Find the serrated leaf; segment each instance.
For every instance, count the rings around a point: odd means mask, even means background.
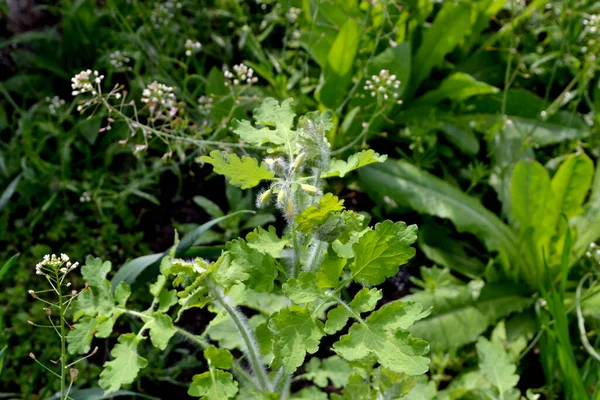
[[[330,335],[335,333],[343,328],[347,323],[350,316],[350,312],[345,307],[340,305],[334,308],[327,313],[327,318],[326,323],[324,327],[325,332]]]
[[[481,372],[492,385],[498,389],[501,394],[515,387],[519,380],[519,375],[515,373],[517,368],[514,363],[501,345],[489,342],[486,338],[480,337],[477,342],[476,346],[479,359],[479,368]]]
[[[275,258],[279,258],[281,256],[281,252],[289,242],[279,238],[274,227],[269,225],[268,231],[258,226],[254,231],[250,232],[246,237],[247,244],[252,248],[262,253],[267,254]]]
[[[69,354],[82,354],[90,351],[90,345],[96,330],[96,322],[95,318],[85,317],[75,324],[73,329],[67,334],[68,350]]]
[[[349,304],[356,312],[361,313],[370,311],[374,310],[376,306],[378,301],[383,297],[381,289],[376,289],[362,288],[355,296],[353,300]]]
[[[378,285],[398,272],[399,267],[415,255],[416,250],[410,246],[417,238],[417,230],[416,225],[407,226],[402,222],[394,223],[388,220],[376,225],[374,230],[367,231],[353,247],[355,258],[349,267],[352,273],[352,278],[357,282],[370,285]]]
[[[348,334],[342,336],[339,341],[334,344],[334,350],[341,356],[350,361],[357,360],[372,354],[376,356],[379,363],[393,371],[413,375],[424,374],[428,369],[429,359],[423,356],[430,350],[426,341],[412,337],[406,330],[417,321],[427,316],[429,311],[423,312],[420,304],[409,302],[396,301],[387,304],[374,312],[362,323],[357,322],[350,329]]]
[[[268,170],[262,163],[259,165],[257,160],[251,157],[244,156],[240,159],[237,155],[218,150],[212,150],[209,156],[201,156],[201,160],[212,165],[215,172],[228,178],[230,184],[239,186],[243,189],[247,189],[256,186],[263,180],[270,180],[274,179],[274,175],[272,171]]]
[[[335,159],[331,160],[329,169],[320,176],[323,178],[336,177],[343,177],[347,174],[352,171],[373,163],[383,162],[387,159],[387,155],[380,155],[373,150],[369,149],[352,155],[346,161]]]
[[[83,280],[89,284],[90,288],[86,290],[82,291],[74,305],[74,321],[85,315],[93,316],[101,314],[111,313],[114,308],[114,302],[110,286],[110,282],[106,280],[106,276],[111,269],[111,263],[107,261],[103,262],[100,258],[95,258],[89,255],[86,259],[86,264],[81,268]]]
[[[152,315],[153,319],[149,326],[150,332],[150,338],[153,346],[161,350],[163,350],[167,347],[168,343],[171,338],[177,331],[173,324],[173,322],[169,316],[158,312],[156,312]]]
[[[341,273],[343,269],[347,262],[346,258],[341,258],[329,255],[323,260],[316,273],[316,278],[318,286],[322,289],[332,288],[337,287]]]
[[[343,200],[339,200],[337,197],[330,193],[326,193],[320,200],[318,205],[309,207],[296,216],[295,221],[299,230],[305,233],[309,233],[314,227],[323,224],[330,214],[336,212],[344,210]]]
[[[293,305],[281,310],[270,319],[268,327],[273,334],[273,351],[274,357],[271,363],[273,369],[283,368],[289,374],[293,373],[296,369],[302,365],[307,353],[314,354],[318,349],[320,339],[324,336],[323,327],[323,323],[315,318],[307,308]]]
[[[293,302],[297,304],[309,303],[317,299],[323,295],[323,291],[319,287],[316,280],[315,274],[310,272],[303,272],[295,279],[291,279],[283,285],[283,291],[288,298]]]
[[[178,299],[176,290],[172,290],[168,291],[163,290],[159,295],[158,310],[156,310],[164,313],[169,310],[171,306],[177,304]]]
[[[128,299],[131,293],[131,289],[129,285],[125,282],[121,282],[117,287],[115,290],[114,297],[115,302],[121,307],[125,307]]]
[[[105,395],[115,392],[123,385],[132,383],[135,379],[141,369],[147,367],[147,360],[139,356],[137,352],[137,348],[139,341],[135,334],[130,333],[119,336],[118,342],[111,351],[112,361],[105,362],[103,371],[100,375],[99,384],[101,388],[105,389]]]
[[[252,248],[244,240],[234,240],[227,245],[231,259],[228,267],[238,276],[231,283],[238,283],[242,282],[250,288],[259,292],[268,292],[272,290],[274,282],[277,272],[273,258]]]
[[[266,143],[270,143],[286,147],[286,151],[290,150],[295,155],[296,132],[292,130],[295,115],[296,115],[292,107],[293,99],[286,99],[280,105],[278,101],[273,98],[266,98],[258,108],[254,110],[253,117],[257,124],[265,126],[259,129],[254,127],[249,121],[237,121],[237,126],[234,131],[243,141],[251,145],[260,146]]]
[[[349,378],[352,373],[352,369],[347,362],[338,356],[332,356],[321,361],[318,357],[312,357],[306,367],[306,373],[302,376],[306,379],[314,382],[318,386],[324,388],[328,387],[330,381],[333,386],[338,388],[343,387],[347,384]]]
[[[234,397],[238,391],[238,384],[230,373],[216,369],[193,376],[192,381],[187,392],[190,396],[199,397],[205,400],[225,400]]]
[[[210,362],[210,366],[216,368],[228,370],[232,367],[232,363],[233,357],[229,351],[225,349],[219,349],[214,346],[209,346],[204,352],[204,357]]]

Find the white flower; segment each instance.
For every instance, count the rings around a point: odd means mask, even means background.
[[[80,197],[79,200],[81,203],[89,202],[92,200],[91,195],[88,191],[84,191]]]
[[[173,92],[175,88],[154,81],[145,88],[142,93],[142,97],[141,101],[144,103],[149,103],[152,107],[156,107],[158,104],[167,108],[171,108],[175,106],[176,98]]]
[[[398,90],[401,83],[394,74],[390,74],[388,70],[384,69],[379,72],[379,75],[373,75],[370,80],[366,80],[364,90],[370,91],[371,96],[375,97],[379,95],[383,97],[383,99],[387,100],[391,97],[398,98],[399,96]]]
[[[56,111],[67,103],[64,100],[57,96],[55,96],[51,98],[50,97],[46,97],[46,102],[49,103],[49,110],[52,115],[56,115]]]
[[[297,20],[298,17],[301,12],[301,9],[294,7],[290,7],[290,8],[286,14],[286,17],[291,24],[294,24]]]
[[[224,70],[224,76],[228,81],[224,84],[227,86],[238,86],[241,84],[246,84],[251,85],[257,82],[257,77],[254,77],[254,73],[253,69],[249,67],[242,63],[242,64],[232,66],[234,72],[232,72],[226,68]]]
[[[71,85],[73,90],[72,95],[76,96],[76,95],[85,93],[90,92],[94,95],[98,94],[97,93],[94,87],[94,84],[98,85],[104,77],[104,75],[99,75],[98,71],[93,71],[89,70],[82,71],[76,75],[71,79],[72,83]]]
[[[185,43],[185,47],[186,51],[185,52],[186,56],[190,56],[195,53],[196,53],[200,50],[202,46],[200,42],[187,39]]]
[[[122,52],[118,50],[115,51],[109,55],[110,63],[115,69],[121,69],[125,67],[130,61],[130,59],[127,55]]]
[[[201,114],[205,115],[209,114],[213,107],[213,98],[209,96],[201,96],[198,100],[199,105],[198,108]]]

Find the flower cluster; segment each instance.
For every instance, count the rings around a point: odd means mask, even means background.
[[[122,69],[130,62],[130,58],[125,54],[118,50],[109,55],[110,63],[115,69]]]
[[[600,247],[593,242],[590,244],[586,253],[586,257],[595,261],[596,261],[596,263],[600,264]]]
[[[38,275],[51,273],[55,274],[58,272],[65,274],[70,271],[75,269],[80,264],[77,262],[72,264],[69,260],[69,257],[64,253],[59,256],[54,255],[56,254],[48,255],[48,254],[44,256],[42,261],[36,265],[35,271]]]
[[[198,100],[199,105],[198,108],[200,113],[204,115],[208,115],[211,111],[213,107],[213,98],[209,96],[201,96]]]
[[[243,64],[235,65],[233,67],[233,72],[225,68],[224,72],[224,76],[227,80],[225,83],[226,86],[238,86],[241,84],[246,84],[251,85],[257,82],[257,77],[254,77],[254,73],[253,69],[249,67],[242,63]]]
[[[55,96],[51,98],[50,97],[46,97],[45,101],[49,104],[49,108],[50,114],[55,115],[56,115],[57,110],[66,104],[65,100],[64,100],[57,96]]]
[[[384,69],[379,72],[379,75],[373,75],[370,80],[366,80],[364,88],[365,90],[370,91],[371,97],[381,96],[387,101],[390,97],[397,98],[399,97],[398,89],[399,89],[401,83],[394,74],[390,74],[389,70]]]
[[[76,75],[71,79],[72,83],[71,86],[73,90],[72,95],[74,96],[88,92],[90,92],[94,95],[98,94],[94,86],[95,85],[99,85],[101,81],[104,77],[104,75],[99,75],[98,71],[94,70],[93,72],[89,70],[82,71]]]
[[[151,15],[151,20],[155,29],[158,29],[162,26],[168,26],[174,17],[175,15],[175,9],[179,9],[182,8],[182,3],[177,1],[172,1],[171,0],[164,2],[158,2],[154,3],[154,9]]]
[[[173,92],[174,88],[158,82],[154,81],[145,88],[142,93],[142,97],[141,101],[144,103],[150,104],[150,108],[154,108],[158,105],[162,106],[166,108],[173,108],[176,103],[176,98]]]
[[[292,24],[296,23],[297,19],[301,12],[301,9],[294,7],[290,7],[287,13],[286,12],[286,17],[291,24]]]
[[[187,39],[185,43],[185,50],[186,48],[185,55],[187,56],[191,56],[191,55],[200,51],[202,46],[200,42]]]

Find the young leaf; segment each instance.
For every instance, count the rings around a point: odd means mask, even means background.
[[[479,368],[481,372],[491,384],[498,389],[501,394],[510,389],[515,387],[519,380],[519,375],[516,374],[516,366],[505,351],[500,345],[489,342],[486,338],[480,337],[477,342],[476,346],[478,355],[480,361]]]
[[[231,259],[230,267],[239,274],[237,282],[242,282],[252,289],[261,292],[268,292],[272,290],[275,277],[277,276],[277,271],[275,266],[275,262],[271,257],[260,252],[251,247],[242,240],[235,240],[227,245]]]
[[[171,337],[177,332],[177,329],[174,327],[173,322],[169,316],[156,311],[153,315],[153,319],[149,327],[150,331],[150,338],[153,346],[161,350],[165,350]]]
[[[312,357],[306,366],[306,373],[302,376],[306,379],[314,382],[318,386],[324,388],[328,386],[330,381],[333,386],[338,388],[343,387],[347,384],[349,378],[352,373],[352,369],[347,362],[338,356],[332,356],[321,361],[318,357]]]
[[[229,351],[225,349],[219,349],[213,346],[209,346],[203,353],[205,358],[210,362],[210,366],[216,368],[228,370],[232,367],[232,363],[233,357]]]
[[[105,362],[104,368],[100,376],[99,384],[101,388],[105,389],[105,395],[115,392],[123,385],[132,383],[141,369],[146,367],[148,363],[146,359],[139,356],[136,350],[140,339],[134,334],[130,333],[119,336],[118,342],[111,351],[112,361]]]
[[[414,375],[424,374],[428,369],[429,359],[423,356],[430,350],[426,341],[412,337],[406,330],[415,322],[427,316],[429,311],[423,312],[421,305],[416,303],[395,301],[387,304],[371,314],[366,320],[355,323],[350,329],[348,334],[342,336],[339,341],[334,344],[334,350],[341,356],[350,361],[357,360],[372,354],[376,356],[378,361],[385,367],[393,371]]]
[[[267,254],[274,258],[279,258],[283,249],[288,243],[288,241],[278,237],[274,227],[269,225],[268,231],[260,227],[257,228],[246,236],[246,239],[248,246],[262,253]]]
[[[302,272],[297,279],[291,279],[283,285],[283,291],[288,298],[293,302],[297,304],[309,303],[317,299],[323,295],[323,291],[318,285],[316,279],[315,274],[310,272]]]
[[[189,386],[188,393],[190,396],[199,397],[204,400],[222,400],[234,397],[238,391],[238,384],[230,373],[217,369],[212,369],[212,370],[193,376],[191,385]]]
[[[228,178],[230,184],[239,186],[243,189],[247,189],[256,186],[263,180],[270,180],[274,179],[274,175],[272,171],[268,170],[261,162],[260,166],[255,158],[244,156],[241,159],[236,155],[217,150],[212,150],[209,156],[202,156],[200,160],[213,165],[215,172]]]
[[[293,99],[286,99],[279,106],[279,102],[273,98],[266,98],[258,108],[254,110],[254,119],[256,123],[265,127],[259,129],[252,126],[249,121],[237,121],[237,126],[233,131],[245,142],[252,145],[260,146],[266,143],[271,143],[277,145],[284,146],[286,151],[296,154],[297,150],[295,144],[297,137],[297,133],[292,130],[295,115],[296,115],[292,107]]]
[[[387,159],[387,155],[381,155],[370,149],[351,155],[346,161],[335,159],[331,161],[328,171],[321,175],[322,178],[326,178],[338,176],[343,177],[350,172],[357,169],[373,163],[383,162]]]
[[[293,305],[283,309],[274,315],[269,322],[268,326],[273,334],[273,351],[274,357],[271,363],[272,369],[284,368],[287,374],[291,374],[299,367],[303,364],[306,353],[314,354],[318,349],[320,339],[324,336],[323,323],[315,318],[311,311],[307,308]]]
[[[352,273],[352,278],[357,282],[370,285],[378,285],[388,278],[395,275],[398,271],[399,266],[405,263],[416,254],[416,250],[409,246],[417,240],[417,225],[406,226],[403,222],[394,223],[387,220],[376,225],[374,230],[367,231],[353,247],[356,256],[353,263],[349,267]]]
[[[339,200],[337,197],[330,193],[326,193],[320,200],[318,205],[309,207],[296,216],[295,221],[298,225],[298,229],[304,233],[308,233],[316,226],[323,224],[330,214],[336,212],[344,210],[343,200]]]

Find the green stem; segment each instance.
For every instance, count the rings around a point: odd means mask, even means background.
[[[314,238],[305,265],[304,270],[310,272],[315,272],[318,268],[321,262],[323,253],[327,248],[327,242],[322,241],[318,239]]]
[[[236,327],[245,345],[248,358],[253,371],[258,381],[259,386],[262,391],[271,391],[271,383],[268,378],[260,358],[260,354],[256,344],[256,341],[249,326],[245,323],[244,316],[231,305],[227,299],[218,288],[212,287],[211,292],[212,296],[216,303],[220,304],[223,309],[231,319]]]
[[[58,269],[56,272],[56,278],[57,286],[56,290],[58,294],[59,303],[58,301],[59,308],[60,326],[61,350],[61,357],[60,390],[61,398],[62,400],[66,399],[66,370],[67,360],[66,343],[64,307],[63,300],[63,296],[60,283],[59,274]]]

